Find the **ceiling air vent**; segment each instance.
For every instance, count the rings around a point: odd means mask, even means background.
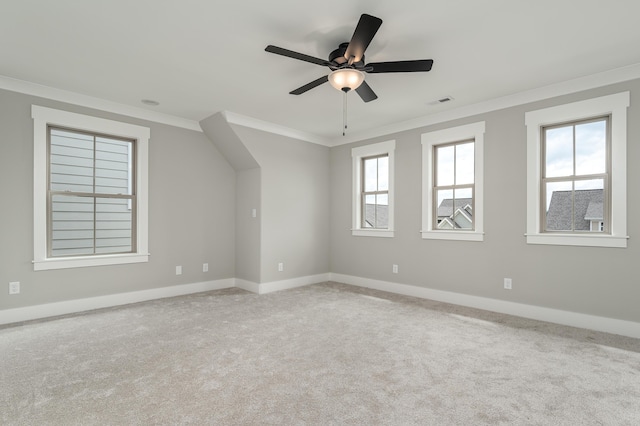
[[[446,96],[441,98],[440,98],[427,103],[427,105],[437,105],[445,103],[453,100],[454,98],[450,96]]]

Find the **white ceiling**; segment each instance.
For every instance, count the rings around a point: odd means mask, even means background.
[[[366,80],[380,98],[365,105],[355,93],[349,95],[349,133],[360,134],[399,122],[419,118],[560,82],[640,63],[640,0],[482,0],[368,0],[325,0],[313,3],[299,0],[241,1],[213,0],[120,0],[98,1],[56,0],[3,0],[0,18],[0,75],[196,121],[223,110],[282,126],[328,141],[340,141],[342,118],[342,94],[326,83],[298,97],[288,92],[329,72],[327,68],[264,52],[268,43],[324,59],[341,42],[349,41],[361,12],[382,18],[383,24],[366,52],[366,62],[433,58],[434,66],[430,73],[368,74]],[[429,102],[450,95],[454,101],[432,107]],[[157,100],[161,105],[151,108],[140,103],[143,98]]]

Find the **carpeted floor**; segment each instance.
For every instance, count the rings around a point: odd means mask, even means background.
[[[313,425],[345,424],[354,425],[470,425],[495,424],[548,425],[640,425],[640,340],[556,325],[333,283],[325,283],[264,295],[229,289],[137,304],[15,326],[0,328],[0,425],[209,424],[232,425],[274,424]]]

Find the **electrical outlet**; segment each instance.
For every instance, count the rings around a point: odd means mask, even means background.
[[[398,272],[398,266],[397,264],[393,264],[392,267],[392,272],[395,274],[399,273]]]
[[[203,263],[203,272],[208,272],[209,268],[209,267],[208,263]]]
[[[182,266],[176,266],[175,270],[176,274],[177,275],[181,275],[182,273]]]
[[[284,263],[280,262],[279,264],[278,262],[278,270],[279,272],[283,272],[284,270]]]
[[[257,209],[253,208],[255,209],[252,209],[251,214],[252,214],[252,218],[256,218],[257,216]]]
[[[512,288],[512,279],[510,278],[504,278],[504,289],[508,289],[511,290]]]
[[[20,282],[10,282],[9,285],[9,294],[11,295],[20,293]]]

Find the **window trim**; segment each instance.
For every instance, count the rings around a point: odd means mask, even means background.
[[[423,239],[451,240],[462,241],[476,241],[480,242],[484,240],[483,216],[484,206],[483,190],[484,184],[484,143],[485,121],[484,121],[421,134],[422,154],[422,227],[421,234]],[[433,163],[434,155],[434,147],[469,140],[474,140],[474,203],[473,207],[474,221],[474,230],[452,230],[434,229],[436,207],[433,202],[434,167]]]
[[[149,257],[148,248],[148,147],[150,135],[150,129],[146,127],[34,105],[32,105],[32,115],[34,126],[34,255],[33,263],[34,271],[147,262]],[[137,244],[135,253],[127,253],[85,256],[55,257],[48,257],[47,244],[47,204],[48,162],[47,135],[49,125],[96,133],[100,133],[128,139],[136,140],[136,154],[135,177],[137,188],[137,197],[136,238]]]
[[[539,244],[627,248],[627,183],[626,179],[627,109],[630,105],[630,92],[626,91],[614,94],[527,112],[525,114],[525,124],[527,128],[527,225],[526,240],[528,244]],[[558,124],[577,121],[606,115],[610,115],[610,155],[611,159],[610,180],[610,234],[586,234],[555,232],[542,232],[542,209],[541,205],[542,181],[542,128]]]
[[[390,238],[394,237],[394,186],[395,140],[394,140],[352,148],[352,236],[385,237]],[[362,203],[361,199],[362,187],[362,159],[370,157],[379,156],[380,155],[388,155],[389,161],[389,181],[388,198],[389,202],[388,217],[388,229],[377,229],[363,228],[360,219],[362,216]]]

